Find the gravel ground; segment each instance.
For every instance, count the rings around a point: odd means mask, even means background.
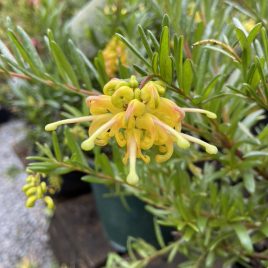
[[[24,207],[25,198],[21,190],[27,175],[24,173],[22,164],[13,151],[12,146],[18,141],[24,137],[25,133],[24,124],[20,121],[12,121],[6,124],[0,125],[0,209],[0,268],[15,268],[24,259],[28,259],[38,267],[50,268],[54,267],[52,254],[49,248],[47,235],[48,221],[41,204],[37,204],[33,209],[28,209]],[[13,175],[8,175],[8,173]]]

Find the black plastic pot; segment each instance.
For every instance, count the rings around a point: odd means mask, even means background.
[[[71,198],[79,196],[83,194],[89,193],[91,190],[88,183],[81,180],[81,177],[87,175],[81,172],[73,171],[62,176],[62,183],[60,191],[55,194],[55,197],[60,198]]]
[[[3,123],[8,122],[11,118],[11,112],[6,108],[0,105],[0,124]]]
[[[129,210],[124,206],[119,197],[106,197],[103,195],[111,193],[108,187],[98,184],[92,184],[92,188],[94,193],[98,213],[101,220],[104,231],[112,246],[119,251],[124,252],[126,249],[127,238],[130,236],[143,239],[156,247],[159,247],[156,237],[154,227],[153,216],[144,209],[145,203],[133,196],[125,197]],[[163,237],[166,242],[172,241],[172,236],[171,231],[174,229],[165,227],[161,229]]]

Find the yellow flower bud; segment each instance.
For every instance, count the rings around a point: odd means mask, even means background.
[[[54,202],[52,198],[49,196],[45,196],[43,199],[47,207],[48,208],[52,210],[55,208]]]
[[[26,179],[26,182],[30,183],[35,181],[35,177],[33,175],[29,175]]]
[[[130,87],[135,88],[137,88],[139,84],[136,78],[136,76],[132,75],[130,79],[130,83],[129,81]]]
[[[148,108],[153,109],[157,108],[159,104],[160,98],[158,93],[157,86],[153,83],[155,82],[148,82],[141,90],[141,98],[148,106]]]
[[[112,104],[118,108],[122,108],[126,106],[134,97],[134,94],[133,89],[127,86],[123,86],[121,87],[115,91],[111,98],[111,100]]]
[[[26,196],[30,196],[36,194],[37,189],[38,188],[34,186],[30,188],[25,192]]]
[[[130,83],[126,81],[121,81],[116,85],[115,90],[117,90],[122,87],[124,86],[129,87],[130,87]]]
[[[117,36],[114,36],[108,43],[103,51],[103,56],[105,65],[105,69],[108,76],[113,78],[115,74],[118,69],[118,64],[120,59],[121,64],[125,64],[127,60],[126,46],[125,45]]]
[[[47,189],[47,186],[45,182],[41,182],[40,186],[43,193],[46,193]]]
[[[39,185],[36,189],[36,195],[38,199],[41,199],[43,197],[43,193],[41,185],[40,187]]]
[[[134,98],[140,100],[141,92],[142,91],[138,88],[135,88],[134,91]]]
[[[22,187],[22,191],[25,192],[34,186],[34,185],[32,182],[31,184],[27,184]]]
[[[26,207],[29,208],[34,206],[37,199],[37,197],[35,196],[30,196],[27,200],[25,204]]]
[[[112,79],[104,86],[103,91],[104,94],[110,96],[113,94],[117,85],[117,84],[121,82],[122,81],[116,78],[115,78],[113,79]]]

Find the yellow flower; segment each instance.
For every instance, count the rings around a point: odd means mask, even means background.
[[[192,17],[196,8],[196,7],[195,3],[190,3],[188,6],[187,11],[187,15],[190,17]],[[194,20],[195,23],[199,23],[202,22],[202,18],[199,10],[198,9],[195,13]]]
[[[122,64],[126,64],[126,59],[127,55],[126,52],[126,48],[124,44],[117,36],[114,36],[108,43],[102,52],[105,64],[105,68],[106,72],[109,77],[113,77],[118,69],[118,60],[120,60]]]
[[[250,32],[254,27],[256,23],[255,20],[254,20],[250,18],[250,19],[245,20],[243,23],[242,23],[247,32]]]
[[[165,88],[160,81],[152,81],[148,82],[140,89],[134,75],[128,81],[117,79],[112,79],[103,88],[104,95],[94,96],[87,97],[87,104],[89,108],[91,116],[63,120],[46,125],[46,131],[54,131],[58,126],[63,124],[90,121],[89,134],[89,138],[84,141],[81,146],[83,150],[91,150],[96,145],[103,146],[107,145],[110,139],[114,138],[119,146],[127,148],[123,160],[124,164],[129,163],[129,173],[126,180],[130,184],[136,184],[139,179],[136,170],[136,159],[140,158],[146,163],[150,162],[150,157],[143,152],[150,149],[154,146],[158,146],[159,154],[156,155],[155,160],[159,163],[166,161],[172,156],[174,142],[179,147],[185,149],[189,147],[191,141],[204,147],[207,153],[212,154],[217,154],[217,148],[195,137],[181,133],[181,124],[186,112],[193,112],[202,113],[211,118],[216,118],[215,114],[206,110],[190,108],[182,108],[178,106],[172,101],[163,97],[165,92]]]
[[[45,204],[48,209],[53,210],[54,208],[54,203],[51,197],[47,195],[48,189],[47,185],[41,178],[41,174],[32,174],[28,176],[26,180],[26,184],[23,186],[22,190],[25,194],[27,198],[25,205],[28,208],[33,207],[35,204],[37,200],[43,200]]]

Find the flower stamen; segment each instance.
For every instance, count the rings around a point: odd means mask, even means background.
[[[161,127],[167,131],[171,134],[176,138],[176,142],[179,147],[183,149],[189,148],[190,144],[184,137],[183,138],[181,133],[179,133],[171,127],[157,119],[156,117],[153,117],[154,122]]]
[[[88,122],[93,120],[95,116],[84,116],[82,117],[74,118],[62,120],[48,124],[45,126],[45,130],[48,131],[54,131],[58,128],[57,127],[61,125],[75,123]]]
[[[182,133],[180,134],[186,139],[192,142],[199,144],[204,147],[207,153],[212,154],[217,154],[218,150],[216,146],[209,144],[199,139],[189,135]]]
[[[205,114],[208,118],[215,119],[217,118],[217,115],[214,113],[203,109],[191,108],[179,108],[181,109],[185,112],[200,113],[201,113]]]
[[[129,184],[136,185],[139,180],[139,178],[136,172],[136,163],[137,147],[136,142],[134,137],[130,137],[128,146],[129,158],[129,166],[130,170],[128,175],[127,177],[127,181]]]
[[[94,147],[94,143],[98,136],[102,133],[108,130],[112,125],[116,123],[117,120],[120,113],[118,115],[117,113],[114,117],[104,124],[99,128],[86,140],[81,144],[81,148],[84,150],[88,151],[93,149]]]

